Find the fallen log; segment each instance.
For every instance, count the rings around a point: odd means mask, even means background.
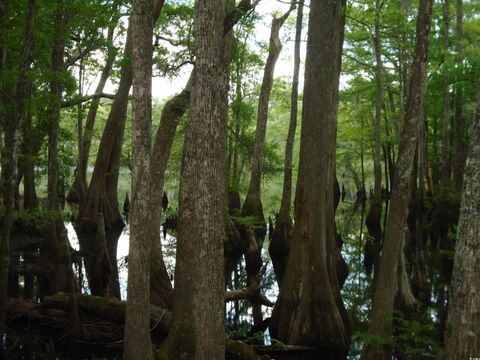
[[[69,311],[70,307],[68,295],[61,293],[53,296],[46,297],[42,303],[36,303],[22,299],[14,298],[9,298],[7,304],[7,325],[9,331],[7,337],[7,347],[12,355],[24,354],[26,351],[47,353],[52,352],[59,355],[64,355],[68,358],[72,354],[92,355],[106,357],[118,356],[122,352],[123,344],[125,313],[126,303],[118,300],[92,296],[77,295],[78,304],[79,328],[74,332]],[[160,344],[166,336],[171,323],[171,315],[170,311],[151,305],[151,332],[153,344]]]
[[[6,343],[11,359],[29,357],[25,354],[35,353],[54,354],[58,358],[88,358],[92,356],[112,359],[121,357],[123,349],[123,340],[126,303],[116,299],[82,295],[77,295],[79,326],[78,331],[73,331],[71,320],[69,298],[67,294],[60,293],[53,296],[45,297],[41,303],[37,303],[23,299],[15,298],[9,298],[7,304],[7,319],[8,331],[6,339]],[[240,341],[226,340],[226,359],[241,360],[266,359],[269,355],[277,359],[294,359],[298,356],[309,356],[314,353],[315,349],[310,347],[282,345],[269,346],[249,345]],[[154,346],[159,346],[166,336],[171,325],[172,316],[170,311],[151,305],[151,333]]]

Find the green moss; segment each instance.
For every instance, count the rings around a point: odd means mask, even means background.
[[[252,348],[243,342],[229,339],[226,339],[225,346],[226,357],[225,355],[226,360],[257,360],[263,358],[256,354]]]
[[[183,324],[171,330],[166,340],[164,341],[159,349],[155,349],[154,355],[156,360],[170,360],[191,359],[194,357],[195,349],[195,336],[193,326],[187,324]]]

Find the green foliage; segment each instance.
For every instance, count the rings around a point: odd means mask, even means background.
[[[398,353],[401,353],[403,358],[407,360],[411,360],[434,359],[441,348],[436,339],[436,325],[433,321],[428,310],[426,313],[422,311],[419,317],[408,318],[400,313],[395,313],[394,318],[395,330],[394,347]]]
[[[153,61],[156,67],[156,75],[172,78],[179,74],[184,65],[194,63],[194,49],[193,26],[194,10],[192,1],[175,1],[173,2],[166,2],[163,6],[162,12],[154,30],[155,44],[155,49]]]

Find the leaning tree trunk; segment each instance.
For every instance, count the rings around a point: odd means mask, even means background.
[[[168,101],[163,108],[152,151],[152,159],[150,169],[150,192],[149,203],[151,219],[148,223],[152,254],[150,259],[151,283],[151,302],[156,305],[167,308],[171,308],[172,304],[172,287],[164,264],[160,239],[160,230],[162,206],[162,198],[166,169],[178,123],[188,109],[191,93],[195,75],[195,66],[183,91]],[[228,20],[224,25],[224,37],[240,19],[241,14],[234,16],[227,16]],[[230,219],[226,218],[227,232],[232,233],[238,232]],[[226,242],[235,237],[229,236]],[[226,51],[224,51],[224,56],[227,56]],[[236,11],[234,8],[230,14]],[[228,86],[228,82],[224,86]]]
[[[76,177],[71,189],[67,197],[68,201],[81,203],[85,197],[87,189],[87,175],[88,161],[93,134],[94,127],[98,108],[100,103],[100,98],[96,98],[91,101],[81,141],[79,160],[79,163],[75,170]],[[104,67],[102,71],[94,94],[102,94],[110,74],[117,54],[117,51],[113,44],[113,37],[116,24],[116,18],[112,19],[113,24],[109,26],[107,38],[108,48]]]
[[[153,0],[133,0],[132,5],[132,12],[131,19],[133,46],[133,91],[132,114],[132,205],[130,219],[130,231],[128,271],[128,292],[126,309],[124,359],[129,360],[141,358],[148,360],[153,359],[152,343],[150,336],[150,254],[151,244],[148,225],[151,215],[149,211],[150,183],[151,142],[152,98],[151,94],[152,86],[152,48],[153,25],[152,8]]]
[[[413,165],[418,134],[422,125],[422,109],[426,83],[428,46],[433,0],[420,0],[416,33],[416,40],[409,94],[407,104],[405,117],[402,129],[400,147],[396,167],[389,212],[385,230],[385,234],[380,261],[379,271],[374,294],[371,320],[368,331],[370,335],[382,338],[385,343],[379,347],[374,344],[366,344],[362,353],[362,360],[390,359],[391,355],[390,340],[392,333],[392,321],[394,305],[394,299],[397,292],[398,266],[406,225],[408,206]]]
[[[448,320],[446,336],[445,359],[451,360],[470,359],[477,357],[480,351],[480,334],[478,326],[480,322],[480,298],[477,293],[480,286],[480,236],[480,208],[479,204],[480,194],[480,93],[477,107],[470,134],[470,147],[465,169],[464,184],[455,252],[451,293],[449,300]]]
[[[176,131],[177,125],[187,110],[190,97],[194,73],[193,70],[190,78],[184,90],[165,103],[160,120],[160,124],[156,133],[150,166],[150,195],[147,201],[149,201],[150,219],[147,223],[149,230],[148,234],[152,253],[150,261],[151,282],[150,280],[151,302],[156,305],[167,308],[171,308],[172,304],[172,286],[168,276],[163,258],[160,237],[160,231],[162,207],[162,197],[167,165]]]
[[[373,254],[374,260],[374,284],[378,273],[378,263],[382,239],[381,216],[382,218],[382,179],[381,156],[381,131],[382,127],[381,122],[382,117],[383,95],[383,67],[381,49],[380,18],[381,4],[379,0],[375,0],[375,33],[373,41],[376,64],[375,78],[376,82],[376,89],[374,139],[375,144],[374,149],[374,192],[369,211],[366,218],[366,225],[370,236],[365,245],[365,251]]]
[[[256,223],[253,229],[249,224],[242,229],[242,236],[247,239],[248,247],[245,252],[246,267],[247,273],[247,284],[253,283],[262,265],[261,252],[266,231],[265,221],[261,197],[261,185],[263,161],[270,94],[272,89],[275,66],[281,51],[282,47],[279,37],[279,33],[282,25],[288,17],[294,6],[292,5],[288,11],[280,18],[273,17],[269,45],[269,51],[265,67],[259,99],[257,117],[256,135],[249,188],[242,209],[242,216],[247,217],[253,217]],[[253,304],[253,316],[254,324],[259,324],[262,320],[261,305],[257,304]]]
[[[117,242],[124,225],[118,206],[117,187],[121,153],[128,101],[128,96],[132,82],[132,70],[130,61],[124,61],[120,71],[120,83],[108,117],[99,148],[91,180],[85,198],[80,207],[78,222],[78,232],[81,251],[87,254],[85,259],[87,276],[89,280],[90,287],[93,295],[109,295],[119,297],[120,295],[117,272],[116,257]],[[131,33],[128,29],[124,53],[124,59],[128,60],[131,56],[132,48]],[[164,2],[163,0],[155,0],[152,11],[154,22],[158,19]],[[103,219],[105,234],[97,225],[100,213]]]
[[[335,161],[336,127],[338,107],[338,92],[343,18],[343,1],[313,0],[310,5],[310,12],[306,61],[299,171],[296,190],[295,217],[293,236],[280,294],[273,311],[270,327],[272,336],[289,344],[315,346],[318,350],[317,359],[345,359],[348,353],[349,341],[347,326],[344,322],[343,311],[337,301],[340,297],[338,284],[333,264],[335,263],[335,232],[333,191],[335,178]]]
[[[185,136],[180,185],[179,216],[177,246],[177,256],[172,328],[161,350],[161,358],[166,359],[176,359],[185,358],[203,360],[225,358],[224,330],[224,307],[223,244],[225,233],[224,223],[226,171],[226,122],[222,115],[228,95],[227,90],[217,84],[225,74],[223,67],[223,28],[226,5],[224,0],[202,0],[195,3],[195,17],[196,51],[195,78],[191,97],[188,123]]]
[[[292,187],[293,151],[295,133],[296,129],[298,108],[298,88],[300,64],[300,50],[303,20],[303,0],[298,3],[296,23],[295,43],[294,54],[294,65],[292,86],[291,99],[290,120],[285,149],[284,172],[284,177],[283,190],[280,210],[277,217],[275,227],[269,247],[269,251],[278,284],[281,286],[289,251],[289,243],[291,239],[293,228],[292,221],[290,213],[291,209]]]

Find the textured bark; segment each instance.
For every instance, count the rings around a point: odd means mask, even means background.
[[[179,216],[177,246],[177,255],[172,328],[161,350],[161,359],[225,359],[224,331],[224,302],[223,243],[225,235],[224,218],[226,189],[226,123],[223,114],[228,92],[217,83],[226,84],[220,77],[225,76],[223,64],[223,45],[224,21],[226,5],[223,0],[196,1],[195,8],[195,27],[196,49],[195,80],[192,91],[189,115],[185,136],[180,185]]]
[[[462,189],[464,168],[465,166],[466,148],[465,131],[465,122],[462,109],[464,92],[462,87],[462,83],[461,79],[457,79],[457,85],[455,91],[455,153],[455,164],[454,168],[455,188],[459,193]],[[456,66],[460,69],[460,78],[463,73],[463,0],[456,0]]]
[[[416,34],[416,40],[409,94],[404,122],[402,128],[401,139],[389,211],[385,231],[385,236],[382,248],[378,277],[374,294],[371,320],[368,331],[370,335],[381,337],[385,342],[382,346],[376,347],[371,344],[366,344],[362,353],[362,360],[390,359],[391,351],[388,344],[392,333],[392,323],[394,300],[397,290],[399,255],[402,250],[403,236],[398,236],[405,233],[413,165],[418,134],[422,123],[422,107],[426,84],[428,41],[430,29],[433,0],[420,0]]]
[[[51,55],[53,77],[50,83],[51,98],[47,112],[47,117],[49,126],[48,133],[48,161],[47,208],[52,213],[45,230],[45,241],[40,250],[42,261],[47,271],[47,275],[40,282],[40,291],[42,295],[50,295],[60,291],[68,292],[70,288],[69,280],[71,273],[69,247],[67,235],[59,210],[58,177],[58,136],[62,95],[64,87],[63,79],[65,44],[67,21],[65,14],[65,3],[61,0],[57,0],[54,18],[54,36]]]
[[[316,359],[346,359],[349,341],[341,309],[337,301],[339,297],[339,288],[335,272],[336,257],[334,248],[335,244],[334,204],[333,193],[335,173],[335,157],[336,131],[341,40],[343,18],[342,13],[342,1],[331,1],[317,0],[311,2],[308,35],[300,153],[300,162],[296,193],[294,230],[286,269],[279,297],[274,308],[270,328],[272,336],[289,344],[314,346],[319,350]]]
[[[152,152],[152,157],[150,167],[150,194],[148,200],[150,217],[147,223],[149,228],[148,235],[152,254],[150,260],[151,282],[151,301],[153,304],[167,308],[171,308],[172,304],[172,288],[170,280],[168,276],[163,258],[160,237],[160,231],[162,207],[162,197],[165,178],[165,174],[177,126],[180,120],[187,110],[190,97],[194,74],[193,70],[190,78],[184,90],[166,103],[163,109]]]
[[[291,239],[293,228],[292,221],[290,213],[291,209],[292,187],[293,151],[298,112],[298,88],[300,64],[300,50],[303,20],[303,0],[298,3],[297,11],[294,56],[294,63],[291,99],[290,120],[285,149],[284,172],[284,178],[281,204],[275,227],[269,247],[269,251],[278,284],[281,286],[282,281],[288,256],[289,243]]]
[[[375,113],[375,129],[374,172],[374,203],[381,203],[382,180],[381,157],[381,147],[382,141],[381,134],[382,126],[381,121],[382,117],[383,95],[383,69],[381,39],[380,29],[381,21],[381,0],[375,0],[375,26],[374,49],[376,64],[376,70],[375,74],[376,88]],[[378,222],[380,222],[380,218],[378,218]]]
[[[119,286],[116,276],[117,268],[115,264],[118,237],[124,226],[118,203],[117,192],[118,177],[128,101],[128,96],[133,79],[131,63],[132,45],[131,32],[128,28],[122,66],[120,72],[120,83],[107,120],[100,144],[91,180],[84,200],[80,206],[77,231],[82,252],[86,253],[86,269],[93,295],[105,295],[108,287],[110,295],[119,297]],[[102,259],[95,259],[96,254],[91,252],[95,247],[94,243],[97,236],[98,230],[96,225],[99,211],[103,215],[107,247],[100,252]],[[163,0],[155,0],[152,10],[154,24],[159,16],[164,2]],[[105,271],[101,273],[92,272],[93,267],[92,262],[102,261]],[[114,264],[112,270],[108,271],[109,263]]]
[[[271,28],[268,57],[265,65],[262,83],[259,98],[257,116],[256,136],[255,141],[254,152],[252,160],[252,168],[248,192],[242,209],[242,213],[247,216],[253,216],[264,226],[265,222],[261,200],[261,183],[266,131],[269,101],[273,82],[273,77],[276,63],[280,54],[282,47],[279,37],[279,32],[281,27],[294,7],[291,7],[281,18],[273,18]]]
[[[35,179],[34,164],[33,157],[28,155],[33,154],[33,148],[31,139],[33,135],[32,132],[32,114],[29,112],[25,118],[22,128],[22,140],[20,147],[21,151],[21,155],[19,159],[19,166],[20,170],[23,174],[24,194],[23,209],[34,209],[38,208],[38,200],[36,192]],[[29,83],[29,88],[32,86]]]
[[[250,216],[254,218],[257,223],[256,228],[252,233],[248,226],[242,232],[242,236],[250,237],[248,241],[250,245],[244,255],[245,255],[247,274],[247,283],[249,284],[254,281],[255,277],[262,265],[261,252],[266,231],[266,227],[261,198],[261,184],[266,131],[268,116],[269,101],[272,88],[275,66],[281,51],[282,47],[279,36],[280,29],[294,7],[293,4],[288,11],[279,18],[274,17],[272,21],[268,55],[264,70],[258,105],[257,117],[256,134],[251,174],[248,191],[242,209],[242,216]],[[253,313],[254,323],[256,324],[262,321],[261,307],[253,304]]]
[[[451,168],[450,157],[450,141],[449,136],[450,114],[450,95],[449,82],[445,78],[443,88],[443,110],[442,133],[442,159],[441,182],[443,186],[449,185]],[[450,42],[449,37],[450,17],[449,12],[449,0],[443,0],[443,19],[444,23],[443,34],[443,54],[445,63],[449,56],[449,46]]]
[[[382,143],[381,134],[382,124],[381,126],[383,99],[383,65],[381,55],[380,13],[381,9],[380,0],[375,0],[375,35],[373,41],[376,64],[375,76],[376,86],[375,114],[374,133],[374,193],[366,219],[366,225],[370,236],[367,240],[365,247],[365,251],[373,255],[374,263],[374,284],[378,274],[378,267],[382,238],[381,218],[382,216],[382,179],[381,156],[381,147]]]
[[[128,291],[126,312],[125,329],[124,359],[129,360],[141,358],[149,360],[153,358],[152,344],[150,336],[150,254],[152,243],[149,238],[149,229],[146,225],[150,220],[149,202],[150,192],[151,133],[152,109],[152,55],[153,19],[152,12],[153,0],[133,0],[131,20],[133,47],[133,91],[132,114],[132,200],[131,205],[128,274]]]
[[[480,125],[480,94],[477,107],[470,133],[470,147],[465,169],[464,183],[458,228],[453,270],[446,337],[445,358],[449,360],[466,359],[478,357],[480,350],[480,331],[478,325],[480,321],[480,298],[477,293],[480,288],[480,261],[479,257],[480,251]]]
[[[154,145],[152,151],[152,158],[150,170],[150,207],[151,219],[148,223],[149,229],[149,235],[152,243],[151,268],[151,303],[166,308],[171,308],[172,304],[172,288],[163,259],[160,238],[160,227],[162,207],[162,197],[165,178],[165,174],[177,126],[180,120],[184,115],[188,108],[195,75],[195,66],[183,91],[168,101],[165,105],[162,111],[159,128],[157,130]],[[232,222],[227,218],[226,230],[229,235],[226,240],[226,244],[236,241],[239,237],[238,232]],[[236,17],[224,22],[224,35],[229,34],[225,30],[230,30],[241,17]],[[228,105],[224,106],[226,110],[225,117],[228,113]],[[229,57],[226,50],[223,57]],[[225,67],[228,68],[230,61],[228,58],[228,63]],[[227,82],[224,86],[228,86],[228,81]]]

